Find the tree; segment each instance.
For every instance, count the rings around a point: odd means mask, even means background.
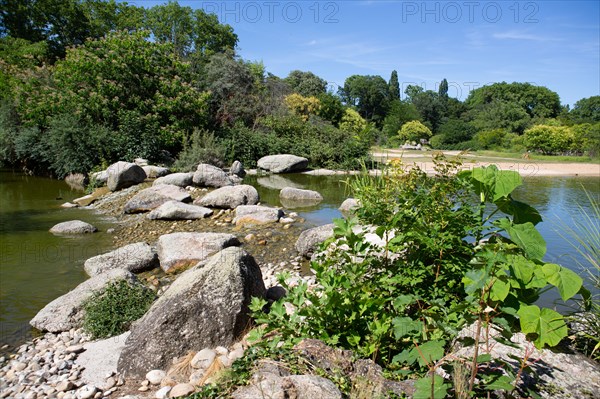
[[[572,148],[575,137],[572,130],[568,127],[564,126],[537,125],[530,128],[525,131],[525,144],[528,150],[542,153],[543,154],[561,154],[569,152]]]
[[[290,72],[288,76],[284,80],[289,86],[292,91],[306,97],[315,96],[315,97],[320,95],[326,93],[327,82],[323,79],[311,72],[304,72],[299,70],[295,70]]]
[[[558,94],[544,87],[532,85],[528,83],[510,83],[502,82],[472,90],[465,102],[469,110],[469,119],[473,120],[478,130],[486,130],[498,128],[507,128],[514,132],[521,134],[537,121],[547,118],[556,118],[561,111],[560,100]]]
[[[475,129],[468,123],[459,119],[449,119],[439,127],[438,133],[435,137],[436,148],[445,149],[468,149],[469,144],[464,144],[471,140],[475,133]]]
[[[420,115],[416,108],[411,102],[397,100],[391,102],[390,108],[384,120],[382,131],[389,138],[397,136],[400,129],[406,122],[419,119]]]
[[[404,124],[399,132],[399,137],[402,142],[408,141],[409,142],[418,142],[422,139],[428,139],[433,135],[430,129],[419,121],[411,121]]]
[[[353,75],[346,79],[344,86],[339,89],[339,93],[343,101],[348,105],[355,106],[362,117],[370,121],[375,122],[378,126],[382,125],[389,105],[389,87],[386,81],[380,76],[360,75]]]
[[[352,133],[356,135],[360,135],[364,133],[368,126],[368,123],[362,118],[358,112],[351,108],[347,108],[342,119],[340,123],[340,130]]]
[[[393,71],[392,71],[389,83],[389,95],[390,101],[393,101],[400,100],[400,88],[398,79],[398,75],[396,70],[395,70]]]
[[[331,93],[322,93],[317,97],[321,104],[321,106],[318,112],[318,116],[326,120],[331,122],[334,126],[338,127],[341,120],[344,115],[345,111],[344,107],[339,97]]]
[[[583,98],[576,102],[573,108],[570,112],[570,117],[577,123],[591,123],[600,122],[600,96],[591,96],[593,97]]]
[[[147,11],[147,24],[156,40],[173,44],[174,50],[178,55],[185,57],[206,57],[213,54],[234,49],[238,39],[231,26],[220,24],[216,15],[208,14],[201,9],[194,10],[190,7],[182,7],[176,2],[155,6]]]
[[[441,82],[438,89],[438,94],[441,99],[444,100],[448,99],[448,83],[446,79],[444,78]]]
[[[307,121],[311,115],[317,114],[321,106],[319,99],[315,97],[305,97],[300,95],[296,93],[293,93],[285,97],[285,102],[289,110],[295,114],[299,116],[305,121]]]
[[[433,132],[437,132],[439,125],[441,124],[446,113],[446,103],[440,100],[440,96],[435,92],[431,90],[424,91],[422,87],[412,85],[408,85],[405,91],[409,101],[415,106],[420,115],[420,119],[427,125],[428,125]]]

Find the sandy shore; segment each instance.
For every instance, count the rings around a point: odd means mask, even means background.
[[[517,160],[510,160],[506,158],[498,158],[498,161],[489,161],[489,156],[484,162],[469,158],[464,160],[464,167],[468,169],[481,166],[496,165],[499,169],[506,170],[513,170],[519,172],[523,177],[546,176],[577,176],[600,177],[600,164],[588,163],[550,163],[537,161]],[[372,154],[375,159],[388,159],[401,158],[407,163],[415,162],[422,169],[428,172],[433,172],[433,162],[429,161],[423,161],[423,157],[428,157],[427,153],[422,154],[404,153],[398,150],[390,150],[388,151],[376,152]],[[451,156],[457,155],[459,151],[450,151],[445,154]],[[414,162],[410,158],[415,158]]]

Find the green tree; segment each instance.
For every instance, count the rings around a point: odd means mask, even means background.
[[[386,137],[391,138],[398,135],[401,128],[406,122],[420,119],[420,115],[415,106],[411,102],[398,100],[391,102],[390,108],[384,120],[382,131]]]
[[[284,80],[289,86],[292,91],[306,97],[314,96],[316,97],[326,93],[327,82],[310,71],[306,72],[298,70],[292,70]]]
[[[398,73],[395,69],[394,71],[392,71],[389,83],[389,95],[390,101],[399,101],[400,99],[400,89],[398,77]]]
[[[571,119],[577,123],[591,123],[600,122],[600,96],[591,96],[593,97],[583,98],[576,102],[573,108],[570,112]]]
[[[444,100],[448,99],[448,83],[446,79],[444,78],[441,82],[438,89],[438,94],[441,99]]]
[[[563,126],[539,125],[535,125],[525,131],[525,144],[528,150],[542,153],[543,154],[561,154],[569,152],[572,148],[575,139],[573,131],[569,127]]]
[[[380,76],[359,75],[353,75],[345,80],[344,86],[338,90],[343,102],[349,105],[356,107],[361,116],[369,121],[373,121],[378,126],[382,125],[389,106],[389,87],[387,82]]]
[[[472,139],[475,133],[475,129],[467,122],[457,119],[450,119],[439,127],[438,135],[441,136],[437,142],[441,145],[436,148],[445,149],[467,149],[470,145],[468,142]]]
[[[341,120],[340,125],[340,129],[344,131],[352,133],[356,135],[360,135],[364,133],[368,126],[367,121],[361,117],[359,113],[353,109],[347,108]]]
[[[441,124],[446,113],[446,103],[440,100],[439,94],[431,90],[424,91],[422,87],[412,85],[408,85],[405,91],[409,101],[415,106],[420,115],[420,120],[430,128],[433,132],[437,132],[438,128]]]
[[[528,83],[510,83],[502,82],[472,90],[465,102],[469,110],[469,116],[478,130],[487,130],[499,128],[505,128],[522,135],[525,129],[546,118],[554,118],[558,116],[561,110],[559,95],[544,87],[532,85]]]
[[[146,24],[156,39],[161,42],[172,43],[174,51],[181,56],[185,57],[189,56],[202,57],[225,51],[234,49],[238,39],[231,26],[220,24],[216,15],[208,14],[201,9],[194,9],[181,6],[176,2],[169,1],[167,4],[155,6],[148,10]]]
[[[318,112],[318,116],[326,120],[331,122],[334,126],[338,127],[341,120],[344,115],[345,110],[343,105],[339,97],[331,93],[322,93],[317,97],[321,104],[321,106]]]
[[[428,139],[433,135],[430,129],[419,121],[409,121],[403,125],[399,132],[399,137],[402,142],[408,141],[409,142],[416,142],[418,143],[420,139]]]

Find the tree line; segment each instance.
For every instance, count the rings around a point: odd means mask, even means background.
[[[239,159],[251,167],[259,157],[275,152],[288,152],[308,157],[314,167],[355,168],[368,159],[371,144],[395,145],[427,138],[434,148],[480,148],[509,147],[552,153],[564,152],[598,154],[599,96],[580,100],[572,110],[562,107],[557,94],[548,89],[521,83],[499,83],[474,90],[464,102],[449,97],[445,78],[436,92],[409,85],[402,100],[396,70],[387,82],[380,76],[350,75],[336,93],[328,89],[327,81],[311,72],[295,70],[283,79],[267,72],[263,63],[241,59],[235,52],[238,39],[231,26],[219,22],[216,16],[172,2],[147,8],[109,0],[0,0],[0,163],[20,167],[35,173],[47,173],[60,177],[72,172],[88,172],[123,158],[146,157],[155,162],[172,163],[183,171],[202,161],[221,163]],[[543,140],[549,136],[558,138],[549,144]]]

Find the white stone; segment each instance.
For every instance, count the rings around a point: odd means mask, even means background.
[[[165,386],[158,390],[155,394],[155,398],[158,399],[164,399],[168,398],[168,395],[171,390],[171,387],[169,386]]]
[[[193,358],[190,364],[193,368],[200,369],[207,369],[213,362],[217,354],[214,350],[210,349],[203,349],[196,354]]]
[[[150,384],[155,385],[159,385],[163,379],[164,377],[165,379],[166,374],[165,372],[161,370],[156,369],[150,371],[146,374],[146,378]]]

